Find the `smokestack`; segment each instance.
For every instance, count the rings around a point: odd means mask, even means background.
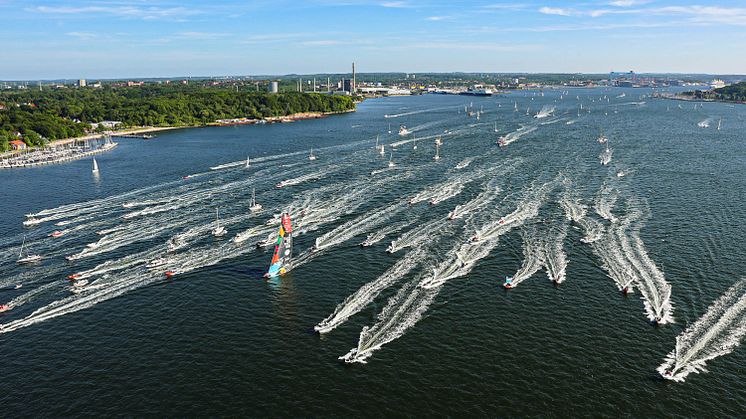
[[[356,90],[356,84],[355,86],[356,79],[355,68],[355,64],[353,61],[352,66],[352,75],[351,90],[351,94],[354,94]]]
[[[331,92],[330,79],[330,77],[328,77],[327,80],[327,91],[330,92]]]

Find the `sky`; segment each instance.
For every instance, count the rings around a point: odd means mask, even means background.
[[[574,0],[566,1],[504,0],[449,1],[431,0],[256,0],[252,1],[128,0],[95,1],[81,0],[0,0],[0,80],[74,79],[334,73],[350,72],[350,62],[356,62],[357,72],[560,72],[605,73],[612,71],[732,74],[746,74],[746,0]]]

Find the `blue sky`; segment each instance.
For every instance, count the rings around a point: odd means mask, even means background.
[[[437,72],[460,71],[489,72],[604,72],[608,71],[746,73],[746,0],[689,1],[685,0],[476,1],[352,0],[163,1],[127,0],[97,1],[26,1],[0,0],[0,79],[157,77],[189,75],[193,76],[345,72],[354,60],[360,72]]]

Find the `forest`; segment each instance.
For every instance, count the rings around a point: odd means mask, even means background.
[[[708,91],[697,90],[693,92],[687,92],[683,94],[692,96],[699,99],[741,102],[746,102],[746,82],[742,82]]]
[[[0,92],[0,151],[6,151],[10,140],[20,139],[30,146],[41,146],[52,140],[81,136],[92,131],[91,123],[106,121],[121,121],[121,128],[139,126],[197,126],[211,123],[218,119],[246,118],[255,119],[288,115],[301,112],[339,112],[355,109],[355,102],[351,97],[312,93],[285,93],[245,92],[199,86],[148,84],[142,86],[122,87],[107,85],[100,88],[79,88],[51,89],[40,91],[34,89]]]

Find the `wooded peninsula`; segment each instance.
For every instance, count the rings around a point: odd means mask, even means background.
[[[207,125],[221,119],[232,119],[237,118],[260,119],[304,113],[334,113],[355,110],[355,102],[352,97],[317,93],[284,93],[246,92],[198,86],[148,84],[135,87],[116,87],[51,89],[40,91],[31,89],[5,92],[0,92],[0,152],[10,149],[10,141],[19,140],[30,146],[43,146],[49,141],[83,136],[93,132],[111,131],[111,125],[97,125],[104,121],[117,121],[116,129],[139,126],[170,127]]]

